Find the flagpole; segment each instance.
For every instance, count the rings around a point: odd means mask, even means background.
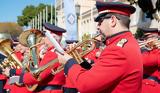
[[[38,13],[38,19],[37,17],[38,21],[37,19],[38,25],[38,30],[40,30],[40,23],[39,25],[40,22],[39,17],[40,17]]]
[[[46,19],[46,22],[48,22],[48,6],[46,6],[46,17],[45,15]]]
[[[53,24],[53,6],[51,2],[51,16],[50,23]]]
[[[42,30],[42,12],[40,12],[40,30]]]
[[[56,2],[57,4],[56,0],[55,1],[55,18],[54,22],[55,20],[55,25],[57,25],[56,20],[56,15],[57,17],[56,10],[56,6],[57,8]]]
[[[45,23],[45,9],[43,9],[43,23]]]

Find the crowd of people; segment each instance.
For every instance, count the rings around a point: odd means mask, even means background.
[[[73,42],[70,45],[71,41],[64,49],[64,53],[60,52],[47,35],[46,37],[45,31],[49,31],[51,37],[55,39],[61,47],[60,41],[61,43],[62,35],[67,31],[60,27],[47,23],[43,23],[44,31],[33,29],[28,30],[21,33],[16,43],[7,35],[0,33],[0,63],[0,67],[1,71],[0,78],[0,93],[67,93],[160,93],[160,75],[159,71],[160,67],[159,47],[159,30],[150,28],[141,29],[144,34],[141,38],[136,39],[129,29],[130,19],[130,15],[134,13],[136,10],[133,6],[126,4],[118,2],[103,2],[97,1],[96,5],[99,15],[95,18],[95,22],[98,22],[97,28],[100,34],[100,35],[96,37],[94,43],[92,42],[96,47],[94,49],[82,56],[75,56],[73,51],[68,53],[68,51],[72,50],[77,44]],[[80,45],[74,52],[80,55],[83,50]],[[76,61],[80,58],[80,62]],[[92,47],[90,45],[86,47]]]

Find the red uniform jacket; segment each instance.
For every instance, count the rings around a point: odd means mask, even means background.
[[[95,61],[97,59],[96,54],[99,50],[99,48],[96,48],[91,51],[91,52],[84,56],[84,58],[88,58],[87,59]]]
[[[160,81],[160,74],[159,70],[160,66],[159,68],[160,64],[160,51],[159,49],[155,49],[151,51],[147,51],[143,53],[142,52],[143,61],[144,71],[144,75],[147,75],[149,77],[156,77],[158,81],[159,79]],[[147,78],[144,77],[143,82],[142,89],[142,93],[160,93],[160,85],[157,81]]]
[[[106,47],[97,60],[94,65],[90,70],[85,70],[77,64],[73,64],[68,70],[68,74],[67,76],[77,88],[78,89],[80,93],[141,93],[141,89],[142,75],[143,74],[142,70],[142,59],[140,49],[138,44],[131,33],[131,32],[126,31],[128,32],[119,33],[107,39],[106,43]],[[72,61],[66,63],[69,63],[64,66],[67,67],[70,63]],[[66,69],[65,72],[66,74]]]
[[[53,66],[51,66],[49,67],[40,74],[41,81],[40,82],[35,79],[32,75],[32,74],[28,72],[29,73],[25,73],[23,79],[24,83],[28,85],[37,84],[40,86],[51,85],[63,85],[65,83],[65,79],[64,72],[62,71],[56,74],[57,75],[52,75],[51,73],[51,69],[55,69],[60,65],[58,62]],[[49,48],[44,57],[40,63],[39,65],[40,67],[53,60],[58,57],[57,56],[54,52],[53,49],[53,48]],[[47,92],[48,93],[48,92],[44,90],[45,93]]]

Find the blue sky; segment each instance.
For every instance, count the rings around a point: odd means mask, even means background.
[[[51,4],[54,4],[54,0],[0,0],[0,22],[16,22],[17,20],[17,16],[23,15],[22,14],[22,12],[24,8],[28,5],[34,5],[36,6],[40,3],[49,4],[53,3]]]

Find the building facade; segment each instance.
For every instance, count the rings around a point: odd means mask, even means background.
[[[96,0],[74,0],[75,6],[79,5],[80,10],[77,16],[78,16],[78,39],[81,41],[84,34],[90,34],[91,36],[95,34],[97,30],[96,26],[97,24],[98,23],[94,22],[94,18],[98,15],[98,12],[95,6]],[[130,29],[133,34],[135,34],[137,30],[137,28],[142,27],[151,27],[155,28],[156,27],[160,28],[160,23],[156,22],[158,21],[152,20],[152,21],[149,19],[145,17],[145,15],[139,7],[139,6],[135,4],[132,6],[136,7],[136,12],[130,16],[132,17],[131,18]],[[55,5],[56,8],[57,22],[56,24],[61,27],[64,28],[66,28],[65,23],[65,18],[63,10],[64,6],[63,0],[56,0],[56,5],[55,3],[56,7]],[[121,1],[119,0],[98,0],[101,1]],[[127,0],[121,0],[122,2],[127,3],[129,3],[125,1]]]

